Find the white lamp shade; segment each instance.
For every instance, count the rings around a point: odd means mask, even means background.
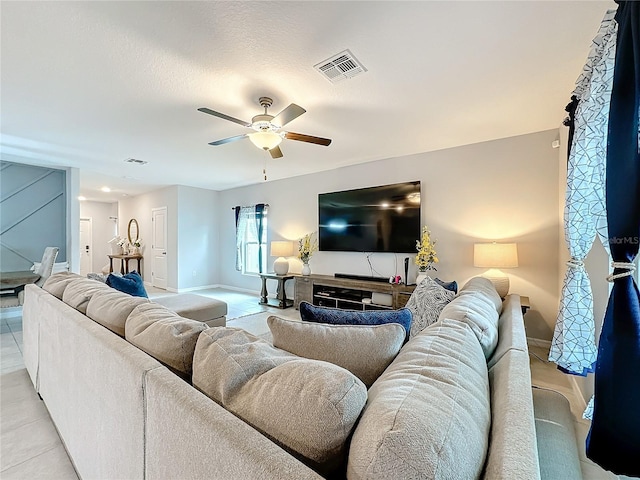
[[[474,266],[479,267],[500,269],[503,268],[518,268],[517,243],[493,243],[478,243],[474,244]]]
[[[284,257],[293,256],[294,252],[293,242],[289,241],[272,241],[270,245],[271,245],[271,256],[280,257]]]
[[[278,134],[274,132],[270,131],[259,131],[248,135],[252,143],[259,148],[266,150],[269,150],[279,145],[282,141],[282,137]]]

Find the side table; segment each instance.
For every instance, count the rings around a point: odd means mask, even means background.
[[[280,275],[273,273],[266,273],[264,274],[259,274],[261,278],[262,284],[261,295],[259,304],[264,305],[268,305],[283,309],[293,306],[294,301],[286,298],[285,285],[287,281],[294,278],[294,274]],[[266,283],[268,279],[275,280],[278,282],[277,288],[276,299],[269,299]]]
[[[143,274],[140,270],[140,260],[144,257],[138,253],[138,255],[116,254],[108,255],[110,264],[110,273],[114,272],[113,271],[113,259],[120,259],[120,273],[124,275],[125,273],[129,273],[129,260],[137,260],[137,272],[141,275]]]
[[[523,315],[527,313],[527,312],[530,308],[530,300],[528,296],[520,296],[520,300],[522,312]]]

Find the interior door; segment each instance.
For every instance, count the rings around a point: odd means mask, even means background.
[[[80,233],[79,237],[80,247],[80,275],[85,276],[93,271],[93,265],[92,226],[92,218],[80,218]]]
[[[152,285],[155,287],[165,289],[167,288],[167,207],[161,207],[152,209]]]

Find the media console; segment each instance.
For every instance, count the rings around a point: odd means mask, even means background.
[[[353,310],[389,310],[403,308],[406,304],[415,286],[396,285],[377,281],[322,275],[312,275],[308,276],[295,276],[295,288],[294,305],[297,310],[301,301],[306,301],[314,305]],[[391,301],[383,303],[373,303],[374,294],[380,294]]]

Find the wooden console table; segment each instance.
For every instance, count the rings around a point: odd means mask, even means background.
[[[108,255],[110,263],[110,273],[113,272],[113,259],[120,259],[121,263],[120,273],[122,274],[129,273],[129,260],[137,260],[137,272],[142,276],[140,260],[144,257],[141,255],[134,255],[116,254]]]
[[[401,284],[392,284],[383,282],[355,279],[341,278],[325,275],[310,275],[308,276],[296,276],[295,285],[295,308],[298,308],[301,301],[305,301],[312,304],[337,308],[361,310],[399,309],[404,307],[415,289],[415,285],[409,286]],[[361,300],[373,298],[373,293],[379,293],[391,295],[391,305],[383,305]]]
[[[268,273],[264,274],[259,274],[261,278],[262,282],[261,298],[259,304],[264,305],[268,305],[283,309],[293,306],[293,300],[287,299],[285,289],[285,285],[287,281],[296,277],[292,274],[284,275],[280,275],[273,273]],[[266,283],[267,279],[277,280],[278,284],[277,289],[277,298],[276,300],[268,298],[268,293]]]

